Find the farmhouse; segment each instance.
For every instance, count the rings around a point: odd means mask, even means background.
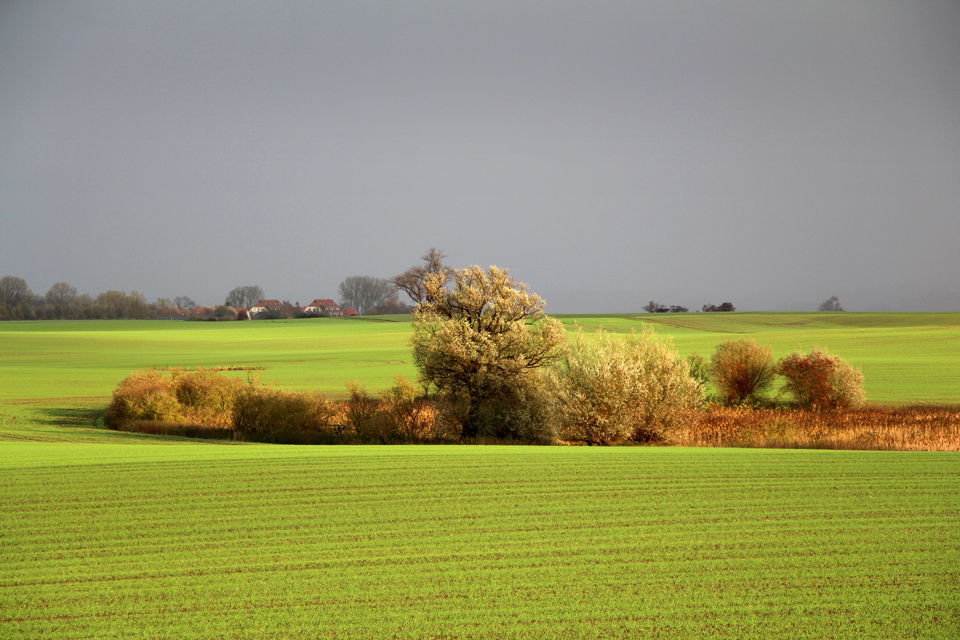
[[[302,310],[309,314],[325,314],[331,317],[343,317],[348,314],[346,309],[342,309],[337,303],[330,299],[316,299]]]
[[[277,300],[261,300],[249,308],[249,313],[251,317],[272,311],[278,313],[282,311],[283,307],[282,303]]]

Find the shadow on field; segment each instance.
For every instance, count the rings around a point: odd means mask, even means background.
[[[37,409],[35,416],[35,421],[43,425],[72,428],[96,428],[98,419],[103,415],[103,408],[79,407],[49,407]]]

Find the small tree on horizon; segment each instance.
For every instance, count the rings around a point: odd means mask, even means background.
[[[197,308],[196,303],[190,298],[186,296],[178,296],[174,298],[174,303],[178,309],[192,310]]]
[[[424,282],[427,276],[438,274],[442,276],[445,284],[449,279],[453,270],[442,262],[448,256],[440,250],[432,247],[421,257],[423,264],[414,266],[390,280],[398,291],[403,291],[417,305],[425,301],[427,296],[427,292]]]
[[[362,315],[368,310],[396,297],[396,289],[390,280],[366,276],[352,276],[347,278],[339,284],[340,306],[347,308],[354,308]]]
[[[845,311],[841,305],[838,296],[833,296],[820,304],[818,311],[821,312],[841,312]]]
[[[248,309],[261,300],[265,298],[264,290],[256,285],[238,287],[230,291],[225,299],[224,305],[236,308],[244,308]]]

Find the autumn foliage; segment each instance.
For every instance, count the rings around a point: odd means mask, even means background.
[[[831,409],[841,409],[860,408],[865,402],[862,373],[837,356],[827,353],[820,349],[815,349],[807,354],[796,352],[781,359],[776,366],[776,373],[784,378],[783,391],[791,395],[796,405],[800,408],[816,411]]]
[[[701,399],[698,385],[690,373],[688,362],[678,356],[669,340],[657,338],[651,330],[620,337],[601,331],[587,339],[580,331],[558,367],[558,418],[564,439],[598,443],[605,443],[629,440],[645,442],[667,440],[684,416],[684,412],[696,407]]]
[[[763,346],[750,339],[741,339],[720,344],[712,357],[710,369],[714,385],[728,404],[735,405],[755,403],[759,398],[760,394],[772,385],[775,375],[771,347]]]
[[[873,407],[827,411],[813,411],[798,409],[759,409],[746,406],[732,407],[711,404],[707,409],[689,414],[675,433],[674,445],[697,447],[739,447],[918,451],[960,451],[960,407],[941,406]]]
[[[539,411],[547,400],[541,396],[537,370],[555,362],[562,352],[566,332],[559,321],[543,314],[544,300],[510,277],[507,270],[492,266],[486,271],[476,266],[451,271],[452,286],[447,287],[447,273],[427,274],[423,282],[425,294],[414,315],[413,359],[419,371],[421,382],[435,392],[441,412],[459,431],[460,437],[467,440],[486,435],[539,439],[550,438],[548,425],[537,424]]]

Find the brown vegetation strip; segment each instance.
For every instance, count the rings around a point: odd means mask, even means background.
[[[219,372],[222,371],[260,371],[266,368],[263,366],[256,366],[236,365],[234,366],[200,367],[184,367],[180,366],[174,367],[167,366],[161,367],[154,367],[154,370],[163,371],[182,371],[186,372],[209,371]]]
[[[799,410],[738,408],[712,406],[704,411],[690,414],[686,426],[676,433],[674,443],[682,446],[800,448],[918,451],[960,451],[960,406],[926,406],[887,408],[879,407],[821,412]]]

